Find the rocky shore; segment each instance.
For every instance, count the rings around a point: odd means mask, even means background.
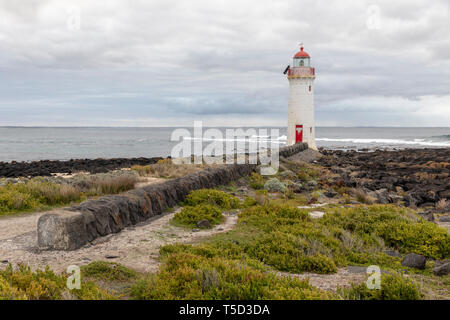
[[[88,159],[72,159],[67,161],[47,160],[28,162],[0,162],[0,177],[7,178],[27,177],[46,176],[51,176],[52,174],[59,173],[71,174],[76,172],[103,173],[124,168],[128,168],[134,165],[147,165],[155,163],[163,158],[159,157],[147,158],[142,157],[140,158],[136,158]]]
[[[324,149],[320,150],[323,155],[317,162],[335,174],[333,178],[335,184],[346,187],[359,188],[376,199],[378,203],[396,203],[400,201],[411,207],[434,208],[439,202],[444,206],[440,211],[449,212],[450,196],[450,148],[443,149],[412,149],[388,151],[380,150],[365,152],[330,150]]]

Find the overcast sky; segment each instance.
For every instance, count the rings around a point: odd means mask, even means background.
[[[315,92],[316,122],[317,126],[450,126],[450,0],[324,1],[311,0],[273,1],[218,0],[190,1],[152,0],[106,0],[102,1],[82,0],[0,0],[0,125],[115,126],[167,126],[192,125],[194,120],[204,120],[204,125],[219,126],[283,126],[287,125],[288,81],[282,73],[298,49],[301,40],[316,69]]]

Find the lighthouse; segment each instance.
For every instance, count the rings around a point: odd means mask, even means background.
[[[295,54],[293,58],[293,67],[288,67],[286,71],[290,87],[288,115],[288,124],[287,145],[292,145],[301,142],[306,142],[310,148],[317,150],[315,143],[314,101],[314,89],[315,69],[311,67],[309,54],[303,50],[303,46],[301,46],[300,51]]]

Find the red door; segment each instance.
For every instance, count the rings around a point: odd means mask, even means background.
[[[296,125],[296,136],[295,143],[298,143],[303,141],[303,125]]]

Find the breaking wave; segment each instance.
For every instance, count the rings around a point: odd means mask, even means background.
[[[415,145],[435,147],[450,147],[450,141],[432,141],[425,139],[416,139],[412,140],[394,139],[370,138],[347,138],[343,139],[335,138],[316,138],[316,141],[335,142],[342,142],[360,144],[366,144],[389,145]]]

